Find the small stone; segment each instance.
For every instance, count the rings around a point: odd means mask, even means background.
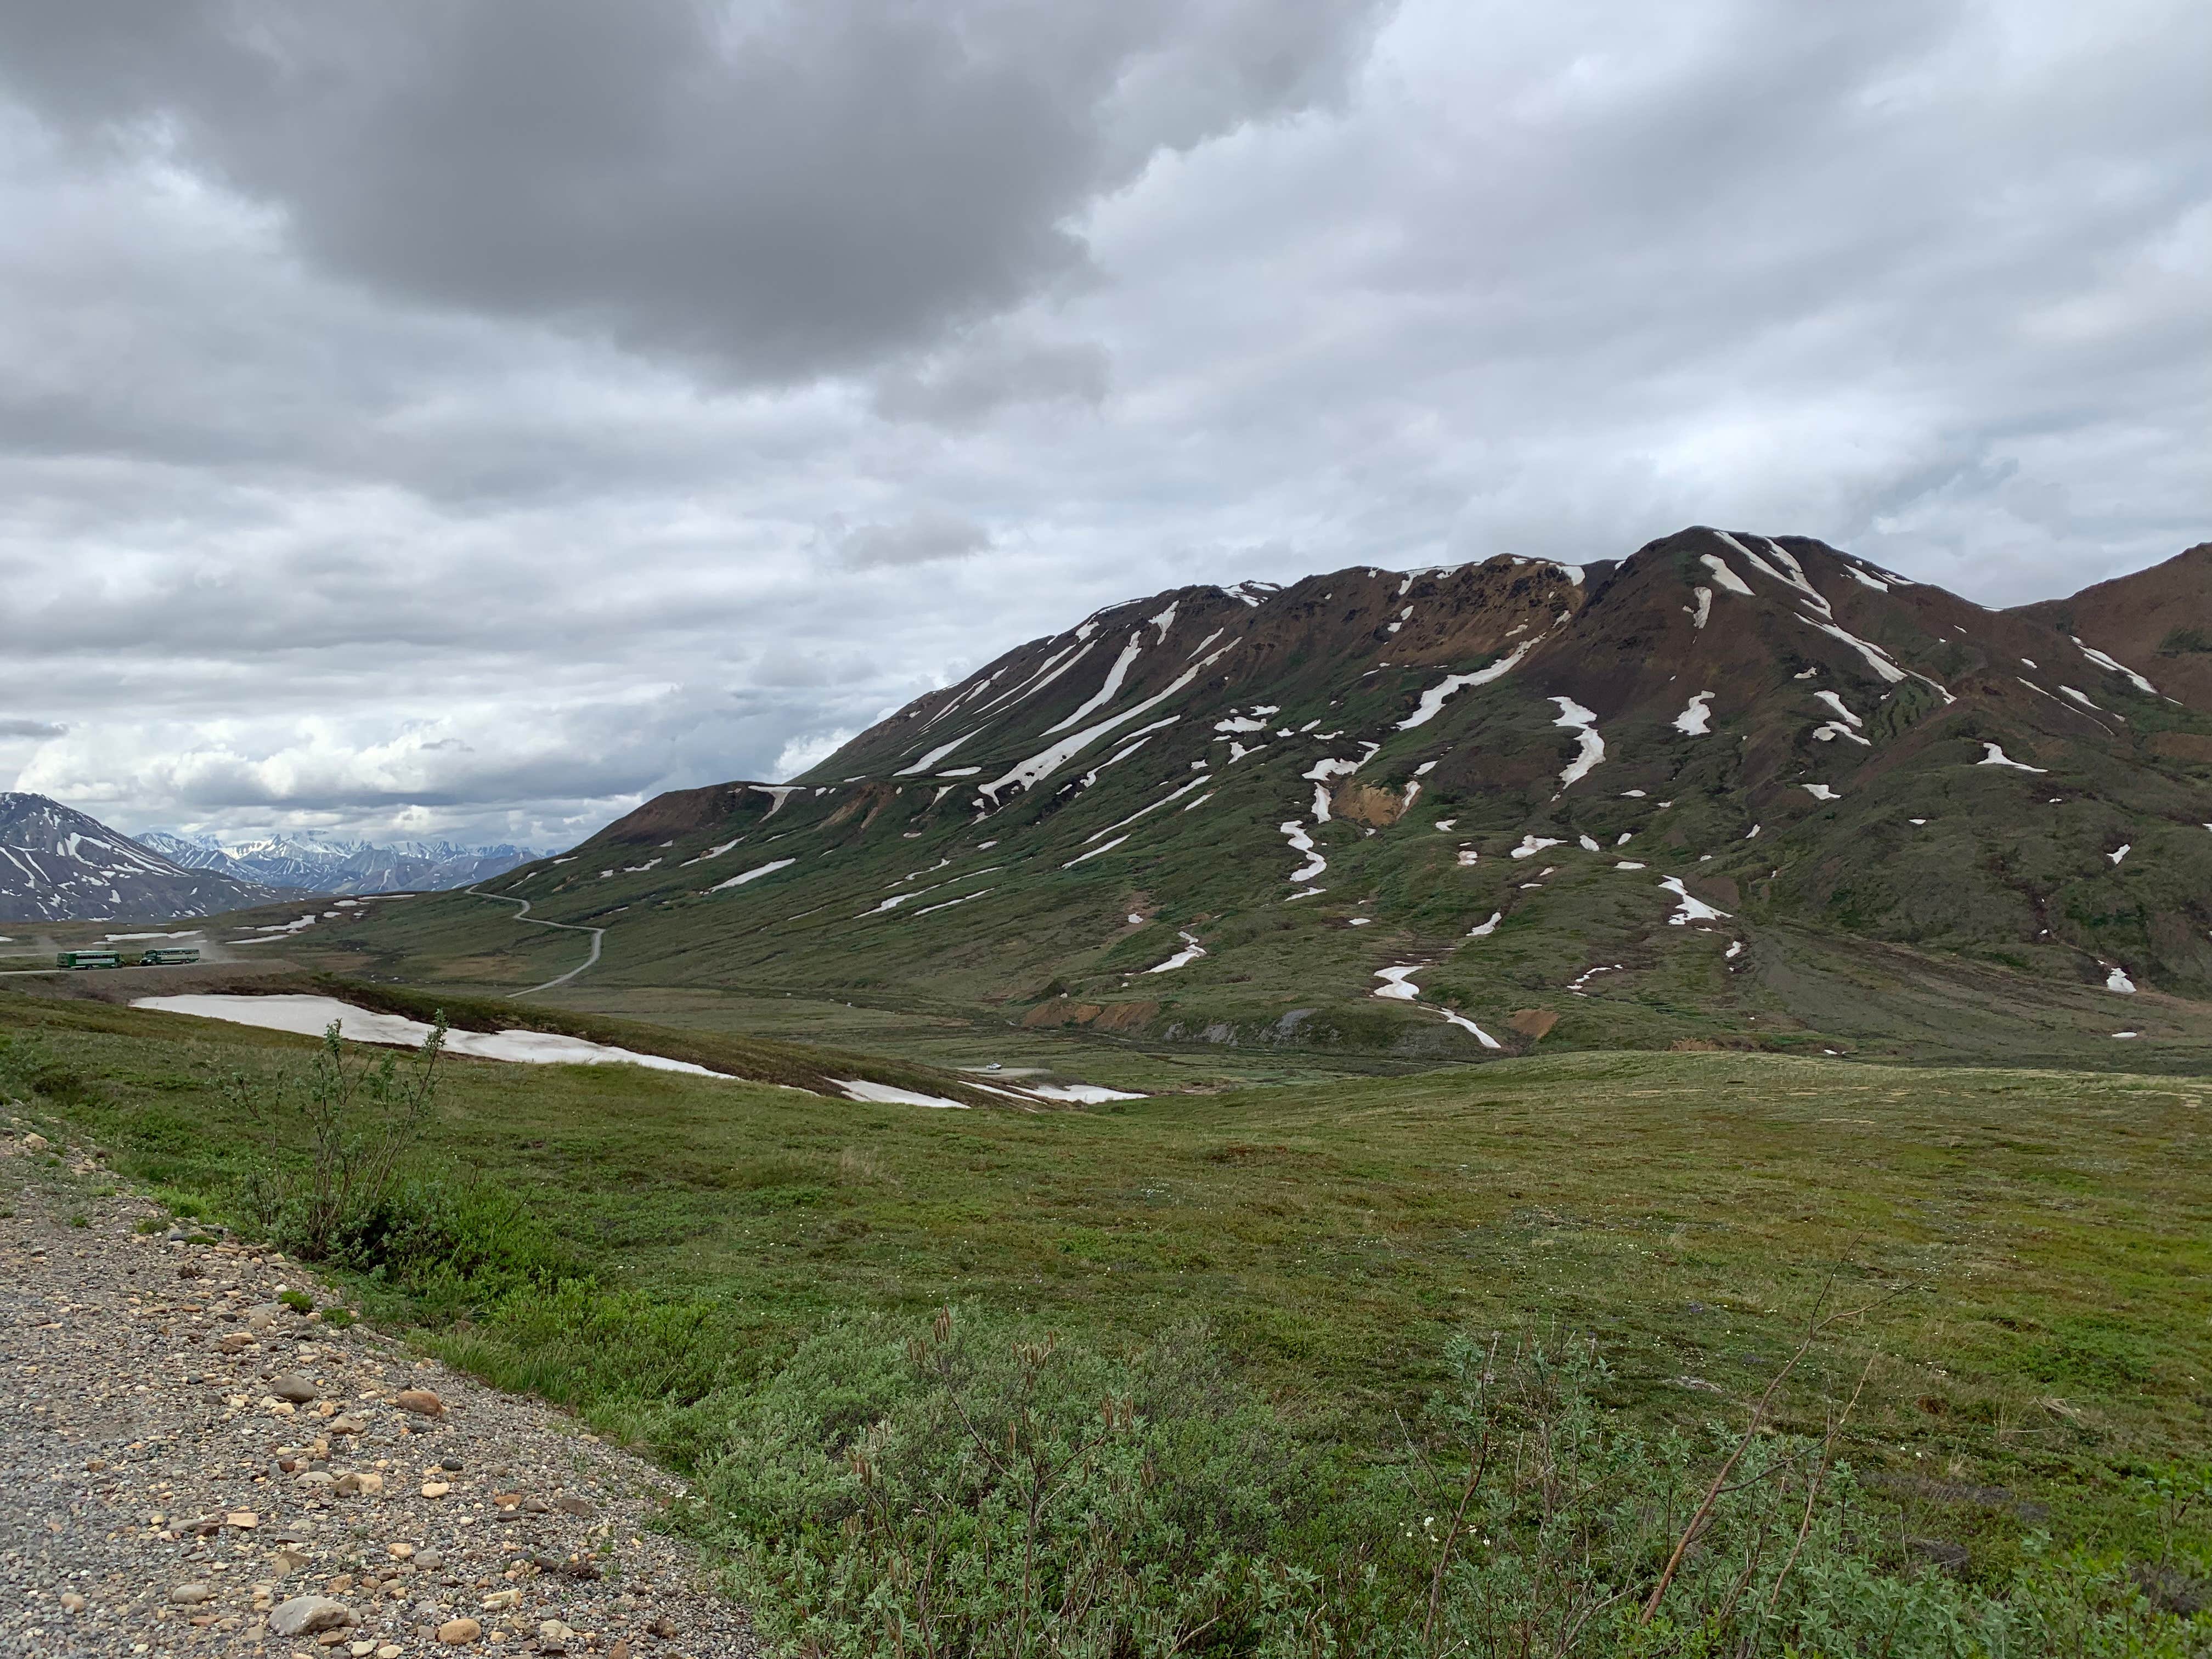
[[[285,1311],[278,1304],[264,1304],[249,1307],[242,1316],[244,1322],[250,1329],[264,1330],[275,1325]]]
[[[309,1565],[308,1558],[295,1551],[287,1549],[278,1551],[270,1558],[269,1564],[271,1570],[279,1577],[285,1577],[303,1569]]]
[[[358,1419],[345,1415],[339,1415],[332,1418],[325,1426],[325,1433],[333,1436],[356,1436],[363,1433],[366,1425]]]
[[[404,1650],[398,1644],[387,1643],[377,1648],[374,1654],[374,1659],[401,1659]]]
[[[445,1565],[441,1553],[434,1549],[422,1551],[415,1557],[415,1565],[422,1571],[434,1572],[441,1570]]]
[[[27,1149],[35,1152],[47,1150],[51,1143],[42,1135],[33,1133],[25,1136],[24,1144]]]
[[[82,1612],[88,1604],[87,1598],[79,1594],[70,1592],[60,1595],[59,1602],[64,1612],[73,1614]]]
[[[541,1621],[538,1629],[539,1647],[542,1652],[558,1654],[565,1653],[575,1638],[575,1633],[571,1627],[558,1619],[550,1619]]]
[[[175,1586],[169,1593],[169,1602],[181,1606],[197,1606],[211,1600],[215,1591],[206,1583],[191,1583]]]
[[[334,1484],[334,1478],[325,1470],[307,1469],[295,1476],[295,1484],[313,1489],[327,1488]]]
[[[257,1346],[252,1337],[244,1332],[233,1332],[225,1334],[220,1340],[217,1346],[223,1352],[234,1354],[240,1353]]]
[[[631,1651],[625,1638],[618,1638],[609,1650],[607,1659],[631,1659]]]
[[[277,1606],[268,1614],[269,1627],[273,1633],[287,1638],[347,1626],[355,1621],[346,1604],[326,1596],[309,1595],[292,1598]]]
[[[453,1646],[465,1645],[476,1642],[483,1634],[483,1627],[477,1620],[468,1617],[459,1617],[441,1624],[436,1631],[436,1638],[442,1644]]]
[[[521,1601],[520,1589],[509,1588],[492,1592],[483,1597],[481,1605],[489,1610],[501,1611],[514,1607]]]
[[[664,1613],[654,1618],[647,1626],[651,1633],[665,1640],[673,1640],[678,1633],[678,1629],[672,1619]]]
[[[374,1651],[376,1644],[372,1641],[359,1641],[349,1644],[349,1651],[351,1659],[368,1659]]]
[[[354,1471],[339,1475],[333,1483],[332,1491],[339,1496],[360,1495],[373,1496],[381,1495],[384,1485],[384,1476],[373,1472]]]
[[[1908,1538],[1905,1541],[1907,1553],[1942,1571],[1963,1577],[1971,1566],[1971,1553],[1966,1547],[1951,1540]]]
[[[252,1530],[259,1526],[259,1517],[255,1512],[246,1510],[228,1511],[225,1516],[226,1524],[234,1528],[243,1530]]]
[[[586,1519],[593,1518],[597,1512],[593,1505],[587,1500],[577,1495],[563,1493],[556,1497],[553,1502],[557,1508],[573,1516]]]
[[[296,1373],[286,1372],[273,1379],[270,1385],[270,1393],[280,1400],[291,1402],[296,1405],[313,1402],[318,1397],[318,1391],[311,1382]]]
[[[525,1514],[546,1514],[552,1512],[552,1505],[544,1498],[535,1497],[527,1497],[523,1499],[520,1506]]]
[[[390,1402],[400,1409],[427,1417],[436,1417],[443,1414],[446,1408],[439,1395],[430,1389],[411,1389],[400,1391]]]
[[[396,1560],[404,1561],[410,1559],[416,1554],[415,1546],[405,1542],[395,1542],[387,1546],[387,1554]]]
[[[422,1497],[428,1499],[443,1498],[451,1490],[450,1483],[439,1480],[430,1480],[423,1483],[420,1489]]]

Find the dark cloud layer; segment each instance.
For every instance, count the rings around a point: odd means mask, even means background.
[[[276,0],[0,0],[0,771],[121,821],[565,837],[658,788],[791,770],[908,696],[1107,602],[1179,582],[1525,553],[1603,558],[1696,520],[1814,533],[1996,604],[2071,590],[2212,534],[2203,295],[2212,271],[2212,142],[2201,86],[2212,14],[2175,0],[1872,1],[1852,7],[1239,0],[763,3]]]
[[[1366,7],[1077,0],[1044,15],[987,3],[823,0],[764,6],[589,0],[393,0],[253,4],[240,0],[76,0],[0,12],[0,46],[19,97],[79,142],[159,149],[283,213],[297,247],[328,271],[410,298],[481,312],[568,320],[743,377],[792,378],[866,364],[1085,272],[1087,251],[1064,222],[1099,193],[1126,183],[1159,146],[1181,146],[1338,91],[1368,32]]]

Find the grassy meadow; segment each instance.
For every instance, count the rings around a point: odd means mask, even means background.
[[[731,1550],[736,1583],[802,1651],[906,1651],[918,1547],[902,1543],[864,1595],[850,1578],[871,1540],[870,1469],[895,1468],[910,1380],[972,1339],[972,1382],[1008,1411],[1007,1446],[1044,1433],[1042,1367],[1114,1397],[1231,1401],[1206,1419],[1274,1449],[1226,1461],[1280,1475],[1249,1504],[1281,1580],[1331,1607],[1331,1647],[1251,1586],[1212,1629],[1221,1651],[1393,1650],[1437,1569],[1417,1528],[1376,1518],[1421,1508],[1449,1401],[1507,1366],[1468,1352],[1596,1352],[1603,1369],[1578,1383],[1605,1433],[1673,1451],[1689,1502],[1799,1345],[1814,1310],[1867,1310],[1827,1326],[1776,1390],[1764,1426],[1775,1446],[1819,1444],[1857,1393],[1826,1455],[1850,1464],[1867,1528],[1858,1554],[1936,1595],[1996,1594],[2056,1547],[2141,1567],[2204,1544],[2172,1493],[2205,1481],[2212,1387],[2212,1170],[2202,1081],[2107,1074],[1921,1069],[1746,1053],[1565,1054],[1406,1075],[1313,1077],[1065,1110],[893,1108],[637,1069],[449,1061],[399,1209],[357,1240],[348,1280],[362,1310],[497,1381],[543,1391],[701,1479],[714,1513],[675,1518]],[[255,1228],[255,1169],[271,1152],[225,1081],[303,1066],[305,1040],[170,1016],[0,995],[0,1073],[20,1116],[90,1139],[178,1209]],[[763,1543],[800,1500],[757,1490],[770,1444],[810,1444],[817,1552]],[[1050,1334],[1060,1357],[992,1370]],[[1328,1566],[1356,1558],[1365,1577],[1327,1586]],[[1230,1540],[1218,1559],[1253,1559],[1253,1540]]]

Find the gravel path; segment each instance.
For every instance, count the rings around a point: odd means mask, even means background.
[[[546,1403],[487,1389],[357,1325],[341,1331],[278,1300],[289,1289],[324,1304],[326,1293],[295,1263],[255,1247],[136,1231],[161,1213],[143,1199],[111,1194],[90,1158],[0,1133],[0,1654],[31,1656],[349,1656],[349,1659],[477,1652],[594,1654],[608,1659],[716,1659],[758,1652],[740,1609],[714,1593],[691,1550],[647,1525],[681,1482],[592,1436]]]

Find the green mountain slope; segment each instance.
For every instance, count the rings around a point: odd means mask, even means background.
[[[2068,1063],[2201,1066],[2212,1041],[2212,721],[2063,615],[1992,611],[1807,539],[1692,528],[1614,562],[1578,568],[1514,560],[1411,574],[1357,568],[1276,587],[1187,588],[1110,609],[900,710],[791,786],[735,782],[661,796],[574,850],[485,884],[544,920],[606,928],[604,959],[573,987],[713,986],[835,996],[1153,1038],[1471,1057],[1551,1046],[1755,1045]],[[576,936],[515,926],[510,905],[460,894],[416,899],[301,939],[350,968],[522,988],[580,959]],[[2212,627],[2212,596],[2156,586],[2166,632]]]

